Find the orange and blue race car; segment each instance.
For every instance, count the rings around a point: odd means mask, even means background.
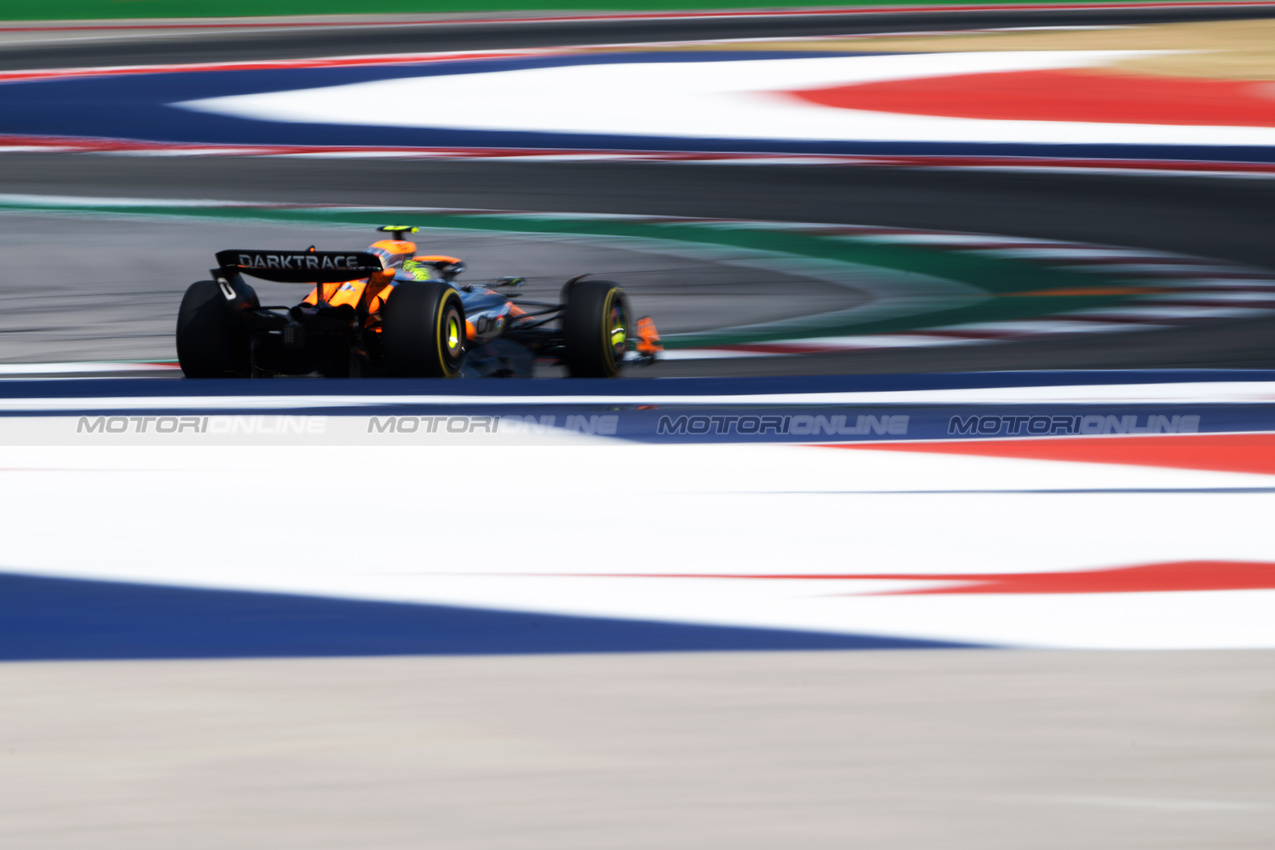
[[[531,377],[536,361],[561,364],[572,377],[617,377],[625,366],[651,364],[663,347],[650,316],[633,321],[624,291],[616,283],[579,276],[565,283],[558,303],[516,301],[523,278],[503,278],[488,285],[458,285],[455,280],[466,264],[454,256],[417,255],[417,245],[405,238],[418,229],[400,224],[377,228],[391,237],[374,243],[365,251],[222,250],[211,278],[188,287],[179,310],[176,333],[178,360],[186,378],[259,377],[282,375],[441,377]],[[263,306],[244,276],[279,282],[313,284],[310,294],[294,306]]]

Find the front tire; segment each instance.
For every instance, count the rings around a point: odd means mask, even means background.
[[[444,283],[429,281],[425,282],[404,282],[397,285],[382,309],[382,341],[385,366],[390,374],[399,377],[439,377],[450,378],[459,376],[466,335],[466,326],[462,301],[456,289]]]
[[[574,282],[566,291],[562,322],[564,351],[563,361],[571,377],[612,378],[618,376],[626,350],[630,313],[624,291],[614,282],[596,280]]]
[[[176,329],[176,345],[179,363],[184,375],[189,378],[249,377],[251,373],[251,345],[248,335],[235,327],[224,296],[217,281],[205,280],[190,284],[180,305]]]

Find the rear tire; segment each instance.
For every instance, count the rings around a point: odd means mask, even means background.
[[[385,366],[390,375],[401,377],[439,377],[450,378],[459,376],[466,335],[464,309],[459,292],[444,282],[399,282],[382,309],[382,341]]]
[[[623,290],[613,282],[597,280],[586,280],[573,283],[566,291],[562,322],[564,349],[563,361],[571,377],[613,378],[619,375],[626,350],[630,312]]]
[[[237,329],[217,281],[205,280],[190,284],[180,305],[176,329],[176,345],[179,363],[185,376],[191,378],[248,377],[251,373],[250,339],[247,334]]]

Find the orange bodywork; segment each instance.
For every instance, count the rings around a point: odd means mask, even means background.
[[[323,300],[332,306],[349,306],[354,309],[359,305],[369,285],[370,280],[356,280],[340,283],[322,284]],[[306,297],[302,303],[313,305],[317,303],[317,298],[319,287],[315,287]]]
[[[355,310],[367,297],[367,310],[369,314],[376,314],[383,306],[393,289],[391,282],[393,278],[392,272],[379,281],[375,275],[370,279],[358,280],[322,285],[324,300],[331,306],[348,306]],[[317,304],[318,286],[306,296],[302,303],[310,305]]]
[[[365,297],[368,312],[374,314],[382,308],[391,291],[395,270],[392,266],[375,275],[368,279],[347,281],[340,283],[322,284],[323,298],[330,306],[348,306],[356,309]],[[372,244],[369,249],[378,249],[396,257],[406,258],[412,256],[418,248],[415,242],[392,240],[382,240]],[[317,304],[318,286],[306,296],[302,303],[312,305]],[[395,263],[401,265],[401,259]]]
[[[446,255],[431,255],[413,256],[417,248],[416,243],[396,240],[384,240],[371,244],[370,249],[379,249],[384,262],[391,264],[381,272],[373,274],[370,278],[321,285],[323,300],[332,307],[347,306],[355,310],[363,303],[369,315],[368,329],[374,332],[380,331],[378,314],[394,289],[394,280],[397,269],[409,257],[417,262],[459,264],[461,259]],[[313,305],[318,304],[320,287],[316,286],[303,300],[302,304]],[[471,342],[476,336],[476,329],[471,322],[466,321],[466,335]],[[526,312],[511,304],[510,315],[522,315]]]
[[[648,315],[639,319],[637,324],[638,342],[636,348],[640,354],[653,355],[657,352],[664,350],[657,330],[653,321]]]

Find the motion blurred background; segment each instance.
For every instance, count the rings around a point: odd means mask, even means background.
[[[1275,358],[1275,2],[956,2],[776,5],[769,0],[469,0],[66,0],[6,0],[0,8],[0,368],[7,526],[0,584],[0,842],[16,847],[845,847],[1266,847],[1275,824],[1271,657],[1271,373]],[[1117,452],[1049,448],[828,450],[803,446],[616,446],[560,434],[532,445],[301,445],[285,439],[225,446],[91,443],[65,425],[80,414],[198,414],[323,414],[326,405],[421,404],[437,387],[352,389],[330,382],[200,391],[178,382],[172,329],[182,293],[227,246],[363,248],[389,220],[419,225],[421,248],[466,258],[468,282],[524,275],[528,297],[551,297],[576,273],[615,278],[662,330],[666,356],[634,378],[595,392],[593,414],[731,397],[749,414],[782,398],[807,405],[913,404],[911,438],[942,441],[919,426],[927,410],[981,416],[991,405],[1068,404],[1152,431],[1148,412],[1202,417],[1212,443],[1175,437]],[[523,386],[483,389],[487,413],[515,397],[576,392]],[[262,284],[263,302],[299,301],[296,286]]]

